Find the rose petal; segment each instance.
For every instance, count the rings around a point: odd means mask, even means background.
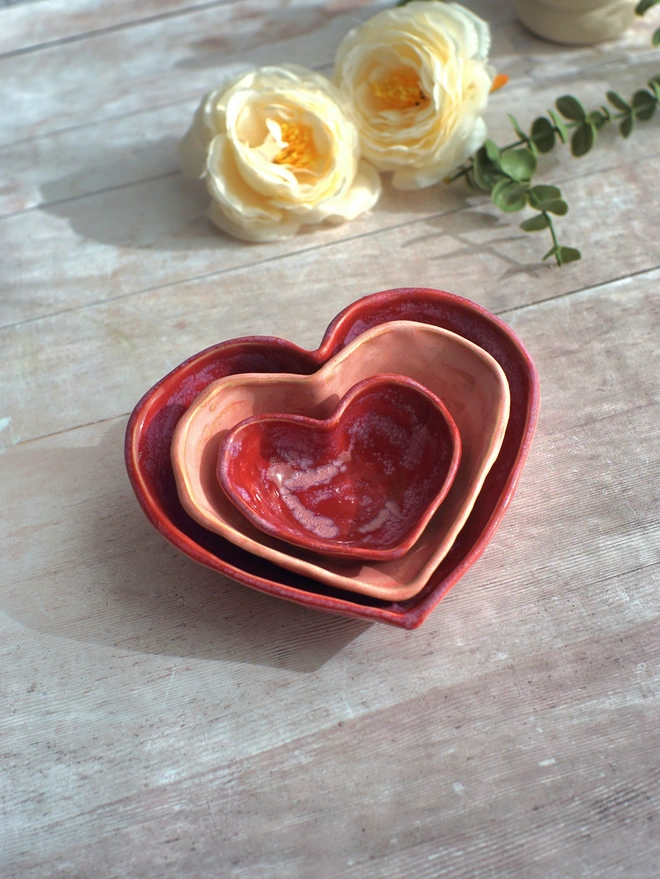
[[[481,115],[486,106],[494,72],[486,63],[490,41],[489,26],[472,12],[455,3],[440,3],[415,0],[404,7],[381,12],[347,34],[338,48],[334,80],[347,99],[353,98],[353,116],[360,132],[362,155],[379,170],[395,172],[394,187],[409,189],[432,185],[442,179],[485,141],[485,128]]]
[[[324,209],[328,211],[324,221],[331,223],[341,223],[353,219],[372,208],[379,200],[382,190],[381,178],[375,168],[365,160],[361,160],[353,182],[344,195],[335,198],[325,203]]]
[[[206,96],[197,110],[194,121],[181,146],[182,163],[186,174],[206,177],[207,187],[213,201],[209,214],[212,222],[230,234],[249,240],[268,240],[290,237],[303,224],[339,221],[353,217],[373,206],[380,192],[380,182],[373,167],[358,173],[359,137],[355,125],[346,114],[345,102],[339,91],[322,75],[294,65],[261,68],[236,77],[226,89],[218,89]]]
[[[212,223],[228,235],[241,240],[252,242],[267,242],[290,239],[300,230],[300,224],[292,219],[288,219],[270,224],[264,221],[259,224],[240,225],[233,222],[225,215],[217,202],[212,201],[207,211],[207,216]]]
[[[211,143],[207,164],[207,187],[213,200],[209,213],[209,217],[215,225],[235,236],[247,240],[270,240],[290,237],[298,231],[300,224],[280,210],[272,206],[267,200],[253,190],[241,177],[235,159],[233,147],[226,135],[218,135]]]

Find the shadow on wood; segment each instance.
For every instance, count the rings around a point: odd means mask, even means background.
[[[313,673],[369,627],[366,623],[318,613],[259,593],[197,565],[165,542],[148,523],[131,491],[123,464],[124,418],[109,429],[99,428],[100,444],[75,448],[21,449],[20,459],[10,464],[11,450],[3,456],[8,469],[10,519],[14,524],[8,535],[9,554],[18,574],[0,592],[0,606],[10,617],[35,630],[83,642],[114,646],[137,652],[255,664]],[[34,473],[49,474],[35,486]],[[44,556],[45,546],[53,548]]]

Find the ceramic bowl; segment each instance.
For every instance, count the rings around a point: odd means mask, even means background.
[[[449,293],[426,288],[401,288],[374,294],[352,303],[331,322],[317,351],[308,352],[284,340],[268,337],[249,337],[226,341],[199,352],[171,371],[143,396],[131,414],[126,430],[125,457],[128,475],[142,509],[156,529],[173,545],[195,561],[256,590],[320,611],[412,629],[421,625],[434,608],[482,554],[511,502],[532,441],[538,416],[539,385],[536,367],[519,338],[504,322],[475,303]],[[511,396],[510,416],[500,452],[487,477],[463,529],[423,590],[405,602],[381,600],[334,589],[282,568],[248,552],[197,524],[185,511],[179,499],[170,458],[171,439],[179,419],[201,391],[215,380],[243,372],[312,374],[331,357],[369,328],[402,318],[449,329],[480,346],[496,359],[506,374]]]
[[[323,421],[301,415],[263,415],[245,419],[227,433],[220,448],[217,476],[226,495],[251,523],[262,531],[297,546],[332,557],[381,561],[400,558],[415,542],[449,490],[460,460],[461,440],[455,423],[441,400],[418,383],[398,375],[378,375],[358,383],[348,391],[330,418]]]
[[[421,590],[452,545],[469,514],[487,474],[499,452],[509,413],[509,389],[504,373],[495,360],[478,346],[447,330],[411,321],[395,321],[366,330],[310,376],[249,374],[228,377],[208,386],[179,421],[172,443],[172,459],[180,499],[187,512],[202,525],[248,551],[325,584],[390,601],[406,600]],[[461,460],[448,495],[411,550],[399,559],[386,562],[347,562],[305,552],[259,531],[240,514],[221,489],[215,472],[218,455],[225,433],[245,418],[271,413],[304,414],[319,419],[329,418],[346,392],[358,382],[379,373],[393,373],[415,379],[443,400],[458,428],[462,445]]]

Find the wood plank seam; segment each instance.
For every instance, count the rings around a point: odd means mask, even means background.
[[[0,223],[5,220],[52,207],[81,201],[85,199],[112,192],[119,191],[144,184],[181,176],[182,172],[178,170],[141,178],[124,183],[96,189],[63,198],[44,201],[28,207],[0,214]],[[631,161],[626,160],[585,172],[564,175],[557,178],[553,178],[550,182],[563,185],[578,179],[586,179],[600,174],[604,174],[623,169],[631,164],[637,165],[641,162],[651,161],[660,157],[660,150],[646,154],[641,160],[638,156]],[[484,205],[490,203],[490,199],[484,194],[480,201],[476,201],[474,205]],[[458,210],[429,214],[425,218],[432,219]],[[466,196],[475,197],[475,191],[464,188]],[[423,218],[413,221],[405,221],[411,224],[424,221]],[[463,184],[459,181],[451,185],[458,188]],[[369,234],[375,234],[380,230],[372,230]],[[396,226],[387,226],[382,229],[396,228]],[[579,164],[569,166],[579,168]],[[352,236],[347,236],[346,240],[350,240]],[[478,196],[483,195],[479,189]],[[436,188],[442,188],[439,183]],[[373,210],[378,211],[377,205]],[[461,207],[458,211],[465,209]]]
[[[206,11],[215,7],[228,6],[239,1],[237,0],[208,0],[208,2],[195,5],[187,8],[159,14],[94,30],[24,47],[20,49],[0,53],[0,61],[25,55],[98,37],[174,18],[181,17],[191,13]]]
[[[96,117],[92,120],[61,128],[49,129],[38,134],[29,136],[0,144],[0,153],[13,147],[38,140],[96,126],[165,108],[199,101],[205,92],[201,91],[169,101],[151,104],[146,111],[142,108],[102,117]],[[564,73],[551,74],[543,78],[543,84],[558,83],[578,77],[585,77],[591,70],[596,70],[602,75],[610,68],[622,68],[629,70],[631,66],[643,65],[657,57],[657,49],[650,49],[646,51],[639,51],[634,57],[605,60],[596,64],[588,64],[578,68],[568,76]],[[527,76],[509,82],[502,95],[510,95],[516,89],[539,83],[538,77],[532,73]],[[311,66],[312,70],[329,75],[334,67],[334,61],[327,61]],[[208,91],[217,85],[217,80],[209,80]],[[492,30],[506,27],[507,22],[493,26]],[[543,114],[543,108],[538,108],[538,113]],[[245,70],[251,66],[247,61]]]
[[[499,317],[505,317],[511,314],[522,312],[527,309],[566,299],[582,292],[593,292],[600,288],[632,278],[641,277],[659,270],[660,264],[658,265],[623,274],[604,281],[600,281],[592,285],[585,286],[579,290],[573,290],[536,300],[530,303],[526,303],[503,310],[499,310],[495,312]]]
[[[660,270],[660,264],[653,267],[620,276],[572,290],[546,299],[542,299],[513,308],[494,310],[493,314],[504,319],[508,314],[519,313],[556,302],[562,302],[582,294],[597,292],[601,288],[613,286],[634,277],[644,277]],[[132,412],[126,411],[102,418],[25,439],[21,439],[0,448],[0,454],[3,449],[22,447],[40,440],[62,435],[99,424],[128,418]],[[109,300],[103,300],[70,309],[42,318],[29,319],[22,323],[32,323],[38,320],[46,320],[64,313],[69,313],[105,305],[109,301],[117,301],[137,294],[125,294]],[[154,385],[159,380],[161,376],[155,376],[153,380]],[[218,342],[226,340],[218,338]],[[608,414],[605,418],[612,418]],[[174,284],[166,286],[177,286]],[[146,293],[151,291],[141,291]]]
[[[191,104],[190,118],[192,118],[194,108],[201,95],[195,94],[164,103],[82,123],[60,129],[55,129],[0,145],[0,155],[7,154],[19,147],[75,132],[92,131],[99,126],[145,114],[157,113],[168,108]],[[21,209],[0,212],[0,220],[38,208],[61,203],[99,193],[110,191],[112,187],[101,187],[69,198],[50,201],[45,200]],[[535,81],[532,75],[508,84],[506,90],[506,97],[512,96],[514,104],[517,91],[535,86]],[[625,65],[626,72],[630,72],[631,66],[640,67],[647,65],[651,53],[635,56],[632,66],[629,60]],[[134,185],[168,176],[164,174],[142,177],[123,184],[118,184],[117,188]],[[332,65],[325,64],[315,67],[316,71],[329,73]],[[620,67],[625,66],[621,60],[609,62],[604,66]],[[576,74],[583,77],[594,67],[586,66]],[[544,112],[540,106],[536,109],[540,113]],[[182,126],[181,136],[183,136],[185,126]],[[639,132],[635,132],[635,137],[639,137]],[[499,103],[505,103],[501,97]],[[656,124],[652,120],[651,125]]]
[[[321,251],[347,243],[371,238],[384,233],[407,227],[411,228],[433,220],[468,213],[478,207],[482,207],[490,204],[490,200],[486,196],[472,205],[467,204],[460,207],[421,216],[415,219],[384,226],[353,235],[347,235],[339,240],[327,241],[264,257],[250,262],[249,267],[255,267],[276,262],[317,251]],[[114,296],[96,300],[69,308],[63,309],[13,322],[0,326],[0,332],[68,313],[73,313],[102,304],[120,301],[129,298],[172,288],[176,286],[225,276],[237,271],[246,270],[246,263],[187,277],[123,293]],[[553,183],[565,184],[578,179],[586,179],[615,170],[628,167],[630,163],[626,162],[582,174],[577,174],[553,179]],[[642,275],[659,267],[654,265],[640,270],[629,276]],[[660,152],[647,157],[641,162],[637,159],[635,166],[656,159]],[[620,280],[627,275],[617,275],[606,282],[600,281],[596,286],[613,281]],[[111,188],[109,190],[130,188],[134,183]],[[88,194],[70,199],[75,201],[90,197]],[[26,213],[35,210],[31,208],[16,213]],[[563,295],[571,295],[580,290],[575,290]],[[177,176],[178,171],[164,177]],[[520,236],[524,237],[526,233],[520,231]],[[515,230],[519,229],[516,222]]]

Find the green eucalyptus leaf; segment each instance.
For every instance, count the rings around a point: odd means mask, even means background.
[[[520,223],[520,228],[527,232],[541,231],[549,226],[548,218],[542,213],[528,219],[527,219]]]
[[[574,96],[566,95],[557,99],[556,106],[559,111],[564,117],[574,121],[583,121],[586,117],[586,111],[580,102]]]
[[[607,91],[607,98],[610,103],[618,109],[624,111],[630,111],[630,107],[628,103],[617,93],[613,91]]]
[[[528,148],[521,148],[502,153],[500,160],[500,169],[513,180],[519,182],[529,181],[535,172],[537,165],[537,161],[535,156]]]
[[[504,179],[496,183],[491,193],[491,197],[494,204],[501,210],[505,212],[513,212],[521,210],[526,206],[527,201],[526,199],[527,187],[508,179]]]
[[[551,151],[555,143],[555,132],[552,123],[544,117],[539,117],[533,122],[531,130],[531,139],[534,145],[538,148],[539,152],[544,153]]]
[[[656,107],[656,101],[653,95],[644,89],[640,89],[633,95],[633,106],[636,118],[642,121],[648,121],[652,116]]]
[[[545,205],[561,198],[561,192],[558,187],[544,184],[537,184],[529,189],[528,194],[528,200],[530,205],[538,210],[545,210]]]
[[[654,80],[650,80],[648,84],[652,91],[654,95],[656,102],[660,104],[660,84]]]
[[[568,211],[568,204],[562,199],[555,199],[557,200],[549,201],[544,203],[544,211],[552,213],[559,216],[565,215]]]
[[[484,147],[488,158],[492,163],[496,164],[498,163],[501,155],[500,150],[496,143],[490,139],[485,141]]]
[[[528,138],[524,131],[521,128],[515,117],[511,114],[507,114],[511,125],[521,141],[528,142]]]
[[[630,135],[634,127],[634,117],[631,115],[624,117],[619,127],[619,131],[624,138],[628,138]]]
[[[647,11],[659,2],[660,0],[639,0],[634,12],[639,16],[643,16],[645,13]]]
[[[585,121],[585,122],[578,126],[573,135],[571,142],[571,151],[574,157],[581,157],[590,151],[594,144],[596,139],[596,128],[594,124]]]
[[[495,184],[502,176],[497,167],[490,159],[485,146],[479,149],[475,154],[473,158],[473,167],[474,181],[479,188],[489,193]]]
[[[652,44],[655,48],[656,47],[660,45],[660,28],[655,30],[652,36]]]
[[[553,110],[548,110],[548,113],[557,131],[559,137],[564,144],[568,142],[569,136],[569,131],[563,119]]]
[[[565,246],[559,246],[559,252],[560,264],[563,264],[579,260],[581,259],[581,254],[578,249]]]

